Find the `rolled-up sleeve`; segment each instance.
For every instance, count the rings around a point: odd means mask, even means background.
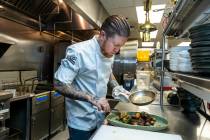
[[[72,82],[76,76],[80,68],[80,64],[79,63],[80,59],[78,53],[73,49],[72,49],[69,47],[66,52],[66,56],[63,60],[62,58],[61,64],[57,71],[55,73],[54,78],[64,83],[72,83]]]

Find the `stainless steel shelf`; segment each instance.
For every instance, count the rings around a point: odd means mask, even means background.
[[[158,49],[160,50],[155,50],[156,53],[162,53],[162,50]],[[164,53],[168,53],[170,51],[166,50],[165,49]]]
[[[169,19],[169,23],[163,33],[170,36],[185,37],[190,27],[191,28],[193,26],[206,23],[206,21],[208,21],[210,13],[209,8],[210,10],[210,5],[209,0],[179,0],[177,4],[172,13]]]
[[[210,78],[203,77],[190,75],[188,74],[172,73],[173,78],[177,79],[179,81],[177,82],[179,86],[190,92],[195,95],[209,102],[210,102]]]
[[[166,36],[172,36],[181,38],[188,37],[188,31],[191,27],[209,22],[210,16],[210,4],[209,0],[179,0],[174,8],[172,13],[170,17],[169,18],[169,23],[165,29],[163,35],[163,45],[164,47],[166,43]],[[172,73],[172,76],[177,79],[178,82],[177,82],[179,86],[190,92],[195,95],[209,102],[210,102],[210,78],[203,77],[185,74],[176,73]],[[162,55],[162,62],[164,59],[164,55]],[[164,75],[161,75],[161,79],[163,79]],[[163,64],[162,68],[163,66],[164,68],[164,62]],[[163,72],[163,67],[162,70]]]

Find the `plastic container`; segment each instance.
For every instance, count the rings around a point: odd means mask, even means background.
[[[137,54],[137,60],[140,62],[149,62],[150,60],[150,51],[148,50],[142,50],[138,49]]]
[[[137,71],[136,74],[136,79],[137,89],[140,90],[148,90],[150,85],[150,80],[151,72],[149,71]]]

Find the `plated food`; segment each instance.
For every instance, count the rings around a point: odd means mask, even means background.
[[[145,130],[152,131],[159,131],[167,128],[168,126],[168,122],[165,118],[155,115],[150,114],[146,112],[111,112],[107,117],[108,123],[111,125],[128,128],[135,129]]]
[[[122,112],[120,113],[119,114],[119,121],[123,122],[124,123],[134,125],[149,126],[154,125],[156,121],[155,117],[154,117],[151,115],[145,112],[136,112],[133,114],[129,114],[126,112]]]

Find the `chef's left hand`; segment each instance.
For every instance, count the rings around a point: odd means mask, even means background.
[[[129,96],[131,93],[123,88],[123,87],[119,85],[119,86],[114,87],[113,92],[112,90],[112,95],[114,98],[119,100],[123,102],[131,102],[129,100]]]
[[[108,121],[109,120],[105,119],[104,118],[103,125],[108,125]]]

